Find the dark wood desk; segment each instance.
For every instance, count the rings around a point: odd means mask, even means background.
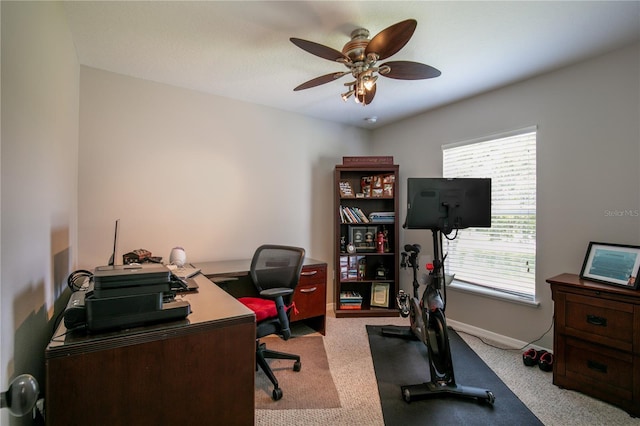
[[[302,321],[325,336],[326,328],[326,289],[327,263],[309,258],[305,258],[299,282],[293,297],[298,313],[291,313],[291,322]],[[250,269],[251,259],[244,259],[240,260],[217,261],[194,263],[193,266],[200,268],[203,274],[230,294],[236,297],[246,296],[255,293],[255,289],[248,275]],[[234,279],[229,282],[229,278]]]
[[[202,275],[197,275],[199,291],[182,296],[191,304],[192,312],[186,319],[120,331],[95,334],[82,333],[65,335],[64,322],[59,326],[46,350],[46,425],[172,425],[176,424],[203,425],[219,424],[232,425],[254,425],[255,341],[255,316],[251,311]]]

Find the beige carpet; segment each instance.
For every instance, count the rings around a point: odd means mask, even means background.
[[[301,355],[302,370],[298,372],[293,371],[293,361],[287,360],[268,360],[283,392],[283,398],[275,402],[271,397],[273,386],[262,370],[258,370],[256,374],[256,382],[255,403],[256,409],[278,410],[295,409],[320,409],[341,408],[340,399],[330,371],[322,336],[301,336],[285,341],[277,337],[270,337],[261,340],[271,349]]]
[[[300,426],[384,426],[384,421],[365,325],[408,325],[408,319],[397,318],[335,318],[332,310],[327,310],[327,330],[324,343],[333,378],[340,397],[341,407],[329,409],[257,409],[255,426],[273,426],[277,425]],[[502,350],[484,344],[477,338],[461,333],[464,340],[496,373],[546,426],[624,425],[640,426],[640,419],[631,417],[623,411],[613,406],[573,391],[558,388],[552,384],[552,374],[533,368],[525,367],[522,362],[522,350]],[[305,337],[318,336],[308,330],[300,332],[292,326],[294,333]],[[309,395],[316,396],[322,392],[314,388]],[[428,424],[429,419],[425,419],[421,424]],[[285,387],[283,400],[288,393]],[[302,372],[306,368],[303,360]]]

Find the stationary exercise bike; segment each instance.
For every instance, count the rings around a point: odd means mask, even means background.
[[[434,262],[426,266],[429,272],[425,289],[420,299],[419,292],[419,284],[417,276],[418,267],[418,257],[421,248],[419,244],[406,245],[402,254],[401,267],[406,268],[407,264],[413,269],[413,297],[409,297],[402,289],[398,294],[397,301],[401,316],[410,318],[410,329],[393,327],[383,327],[382,331],[383,335],[399,337],[408,337],[418,339],[427,346],[429,359],[430,381],[425,383],[401,386],[403,399],[409,404],[412,400],[442,395],[449,395],[468,398],[473,398],[493,405],[496,396],[489,390],[456,384],[445,317],[446,288],[444,268],[444,262],[446,255],[442,257],[442,232],[438,229],[432,229],[434,250]],[[441,289],[444,289],[445,297],[442,297]]]

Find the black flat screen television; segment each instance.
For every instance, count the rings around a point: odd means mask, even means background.
[[[409,229],[423,229],[440,230],[446,235],[455,229],[462,229],[472,227],[491,227],[491,178],[408,178],[407,216],[403,227]]]

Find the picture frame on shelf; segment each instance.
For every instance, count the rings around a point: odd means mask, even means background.
[[[340,181],[339,184],[339,188],[340,196],[343,198],[354,198],[355,196],[351,183],[347,181]]]
[[[370,306],[379,307],[389,307],[389,293],[390,283],[380,282],[372,283],[371,289],[371,293]]]
[[[349,238],[351,242],[355,247],[357,252],[370,252],[375,251],[375,241],[377,230],[377,226],[351,226],[349,230]]]
[[[340,256],[340,275],[342,280],[347,281],[355,281],[363,279],[365,258],[364,256],[350,255],[346,256]]]
[[[590,242],[588,246],[580,274],[580,278],[597,282],[629,288],[636,289],[639,287],[638,276],[640,272],[640,246],[595,242]]]

